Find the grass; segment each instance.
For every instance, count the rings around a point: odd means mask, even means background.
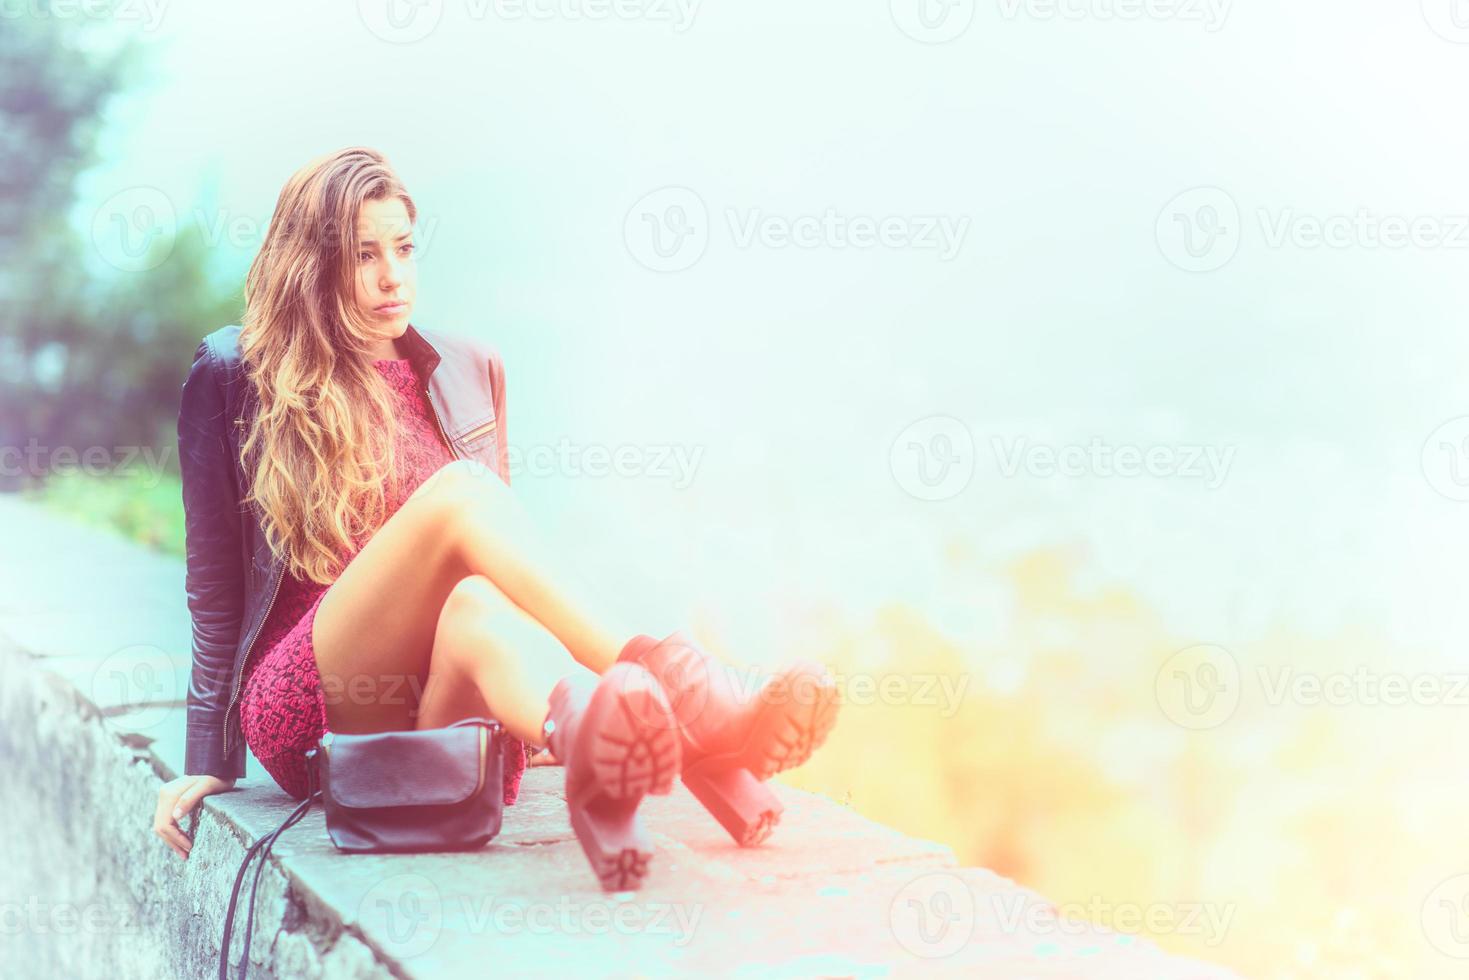
[[[104,475],[90,474],[77,469],[53,471],[43,487],[22,491],[23,497],[93,526],[109,529],[149,548],[181,558],[185,556],[184,522],[181,482],[176,474],[126,470]]]

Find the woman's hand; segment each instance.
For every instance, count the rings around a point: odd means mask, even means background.
[[[163,785],[160,790],[154,821],[154,831],[185,861],[192,846],[192,841],[180,828],[179,821],[189,814],[204,796],[230,790],[234,785],[234,779],[227,780],[208,775],[185,775]]]

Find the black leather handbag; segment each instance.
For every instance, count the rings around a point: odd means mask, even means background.
[[[247,867],[258,851],[260,856],[246,912],[246,929],[238,977],[246,978],[253,925],[256,890],[271,847],[282,832],[300,820],[318,799],[323,803],[327,833],[336,849],[350,853],[435,852],[479,849],[500,832],[503,813],[503,749],[507,735],[498,721],[470,717],[443,728],[353,735],[327,732],[307,754],[310,793],[277,828],[251,846],[242,862],[230,896],[219,959],[219,980],[228,980],[228,959],[236,905]]]

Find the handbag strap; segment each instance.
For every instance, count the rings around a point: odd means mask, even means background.
[[[252,885],[246,913],[246,924],[238,976],[242,980],[247,977],[250,945],[253,932],[255,901],[261,875],[273,844],[280,834],[303,818],[313,803],[322,797],[323,791],[318,788],[317,765],[324,741],[318,740],[317,746],[306,752],[308,784],[308,795],[271,833],[257,841],[248,849],[238,871],[232,890],[226,915],[219,959],[218,980],[228,980],[228,958],[238,897],[249,865],[258,852],[260,859]],[[451,723],[448,728],[479,723],[490,728],[492,739],[504,729],[498,721],[482,717],[473,717]]]
[[[218,976],[219,980],[228,980],[228,959],[238,896],[249,864],[258,852],[260,859],[251,888],[246,915],[246,926],[238,975],[241,980],[247,978],[250,945],[253,932],[255,901],[262,871],[275,841],[286,829],[301,820],[322,793],[317,789],[314,762],[316,749],[307,751],[309,795],[271,833],[257,841],[248,849],[238,871],[232,890],[226,915],[220,952]]]

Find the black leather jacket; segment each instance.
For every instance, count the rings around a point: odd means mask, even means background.
[[[243,371],[238,344],[239,325],[230,325],[204,336],[183,387],[177,429],[186,531],[186,593],[192,621],[192,673],[187,697],[185,775],[208,774],[231,780],[245,775],[245,750],[238,713],[241,678],[248,654],[270,611],[283,579],[285,561],[271,553],[253,509],[243,505],[245,478],[239,450],[255,399]],[[409,326],[400,342],[422,382],[446,440],[456,457],[479,460],[509,482],[503,366],[496,348],[484,342],[432,333]]]

